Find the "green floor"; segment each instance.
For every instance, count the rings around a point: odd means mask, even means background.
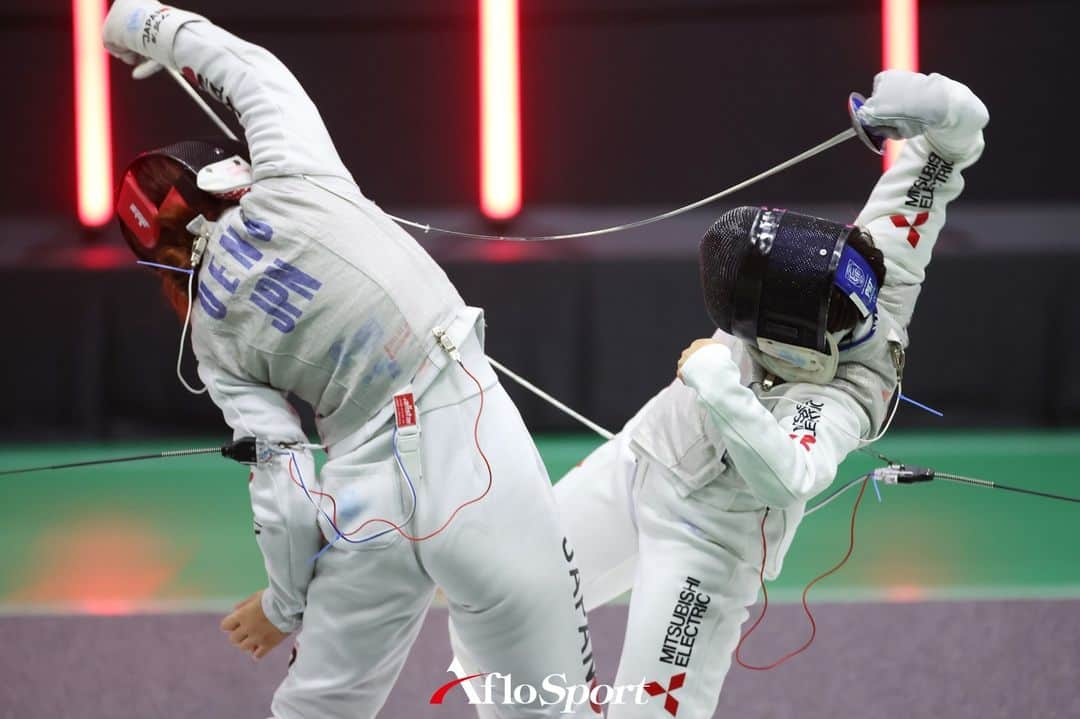
[[[211,456],[103,466],[0,478],[0,612],[45,611],[122,612],[145,608],[215,608],[262,586],[262,565],[251,531],[244,468]],[[927,485],[882,488],[883,503],[879,505],[869,489],[859,518],[857,551],[847,567],[813,590],[819,599],[897,599],[980,597],[1080,597],[1080,564],[1074,552],[1080,538],[1080,505],[937,482]],[[914,464],[1041,490],[1080,496],[1080,431],[1049,433],[950,433],[893,435],[876,445],[877,450]],[[803,584],[838,559],[845,550],[853,492],[805,521],[772,594],[781,599],[796,599]],[[89,459],[188,446],[207,446],[207,442],[154,444],[11,446],[0,449],[0,469]],[[538,442],[552,476],[557,478],[597,444],[590,436],[541,437]],[[873,465],[871,457],[858,455],[845,462],[838,481],[856,476]]]

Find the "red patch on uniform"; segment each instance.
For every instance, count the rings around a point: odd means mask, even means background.
[[[924,224],[929,218],[929,212],[921,212],[916,215],[913,222],[909,222],[907,218],[902,214],[893,215],[889,218],[894,226],[898,228],[910,228],[907,236],[907,240],[914,249],[922,237],[914,228]]]
[[[816,436],[807,434],[800,437],[794,434],[789,434],[790,438],[799,440],[799,444],[808,451],[810,451],[812,447],[816,442]]]
[[[417,421],[414,397],[412,393],[394,395],[395,414],[397,427],[399,428],[416,426]]]

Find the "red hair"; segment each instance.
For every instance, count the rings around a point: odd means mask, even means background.
[[[150,201],[159,206],[158,214],[154,221],[154,229],[159,241],[154,251],[154,261],[164,265],[185,269],[191,269],[190,257],[195,238],[185,227],[200,214],[210,221],[216,221],[225,209],[235,203],[217,198],[198,189],[189,170],[178,162],[168,157],[151,155],[138,162],[132,170],[138,185]],[[186,274],[169,270],[155,269],[161,279],[164,296],[182,320],[187,312],[189,278]],[[173,187],[184,197],[185,203],[162,203]]]

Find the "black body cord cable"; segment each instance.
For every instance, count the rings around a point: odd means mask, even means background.
[[[217,447],[163,451],[156,453],[128,456],[98,460],[94,460],[0,471],[0,476],[20,474],[125,462],[199,455],[219,454],[223,457],[245,464],[251,465],[256,463],[257,456],[257,444],[254,437],[245,437]]]
[[[1080,503],[1080,497],[1073,497],[997,483],[993,481],[936,471],[935,469],[900,463],[882,454],[866,448],[859,448],[863,452],[869,454],[888,465],[875,469],[850,481],[807,509],[806,515],[821,508],[855,485],[868,480],[875,480],[888,484],[915,484],[939,479],[969,486],[1000,490],[1072,503]]]
[[[859,482],[872,479],[889,484],[911,484],[931,481],[936,479],[989,489],[994,489],[1072,503],[1080,503],[1080,497],[1073,497],[997,483],[993,481],[940,472],[933,469],[899,463],[882,454],[863,448],[859,450],[869,454],[889,465],[874,470],[851,481],[808,509],[807,514],[822,507]],[[106,459],[6,470],[0,471],[0,476],[6,476],[44,471],[144,460],[215,454],[250,466],[257,463],[257,440],[252,437],[244,437],[218,447],[176,450]]]

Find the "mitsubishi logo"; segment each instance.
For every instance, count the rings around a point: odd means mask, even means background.
[[[904,215],[900,214],[890,216],[890,220],[896,228],[910,228],[907,236],[907,240],[912,247],[916,247],[921,238],[920,235],[914,228],[924,224],[929,218],[929,212],[922,212],[917,214],[913,222],[910,223]]]
[[[664,706],[667,712],[673,716],[677,716],[679,701],[671,694],[685,684],[686,673],[681,673],[671,677],[666,690],[662,685],[655,681],[648,682],[644,686],[644,691],[652,697],[666,695]]]

